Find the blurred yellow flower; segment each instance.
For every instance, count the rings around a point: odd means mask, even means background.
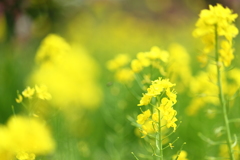
[[[169,55],[170,53],[167,69],[167,76],[171,81],[172,82],[177,83],[176,89],[178,92],[182,92],[186,90],[188,88],[189,84],[189,82],[192,76],[190,62],[190,56],[186,49],[181,45],[177,43],[172,43],[169,47]]]
[[[228,144],[222,144],[221,146],[220,144],[219,151],[219,155],[220,157],[228,159],[229,157],[229,149],[227,145]],[[240,158],[239,151],[240,153],[240,148],[238,144],[236,144],[233,148],[234,152],[234,156],[236,160],[238,160]]]
[[[221,42],[221,49],[219,51],[220,57],[220,61],[223,62],[224,65],[226,66],[230,66],[231,62],[234,58],[234,54],[233,53],[234,49],[232,47],[232,42],[226,41],[227,40]]]
[[[23,99],[22,95],[18,94],[18,97],[15,99],[17,103],[21,103]]]
[[[49,63],[53,62],[52,63],[64,60],[64,56],[67,52],[67,54],[71,52],[71,48],[69,44],[61,37],[57,35],[53,34],[49,34],[42,42],[41,45],[38,50],[36,54],[35,60],[37,64],[45,63],[49,62]]]
[[[143,67],[141,63],[138,59],[135,59],[131,61],[131,67],[133,71],[133,72],[137,73],[141,71],[142,71]]]
[[[49,94],[47,86],[43,85],[40,86],[40,87],[37,85],[35,85],[35,87],[37,95],[38,98],[44,100],[50,100],[52,97],[50,93]]]
[[[35,160],[35,154],[29,153],[31,154],[29,154],[25,152],[19,152],[16,156],[17,159],[20,160]]]
[[[9,119],[9,120],[6,125],[7,126],[1,126],[0,129],[0,141],[1,139],[0,148],[0,158],[5,157],[1,159],[8,160],[12,160],[13,156],[15,156],[19,160],[33,160],[35,159],[35,155],[45,155],[50,153],[54,151],[55,147],[55,143],[51,135],[49,130],[44,122],[38,119],[28,117],[20,116],[14,116]]]
[[[43,154],[47,154],[53,152],[55,148],[55,144],[49,131],[44,122],[43,122],[38,119],[20,116],[13,116],[15,117],[11,117],[7,124],[8,133],[11,138],[11,150],[17,153],[21,151],[28,152],[26,153]]]
[[[49,99],[52,97],[54,97],[51,102],[53,105],[62,109],[73,110],[85,108],[88,109],[93,109],[97,108],[102,98],[102,92],[98,82],[99,68],[97,64],[90,56],[86,54],[84,50],[77,45],[70,45],[61,37],[57,35],[50,34],[43,40],[36,55],[36,60],[37,64],[34,71],[29,78],[29,84],[45,84],[48,88],[48,92],[45,87],[37,87],[38,91],[37,96],[42,99]],[[73,107],[69,107],[70,104]],[[51,95],[47,93],[51,93]]]
[[[141,62],[142,66],[147,67],[151,64],[151,62],[147,56],[147,54],[143,52],[139,52],[136,57],[137,57],[137,59]]]
[[[130,57],[126,54],[119,54],[113,59],[108,61],[107,63],[107,67],[108,69],[113,71],[118,69],[124,66],[129,63],[130,59]]]
[[[187,152],[183,150],[182,149],[177,160],[188,160],[187,156]],[[172,160],[175,160],[177,157],[177,155],[173,155],[175,156],[172,156]]]
[[[26,98],[27,98],[31,99],[35,92],[35,89],[34,88],[30,88],[29,85],[22,93],[22,95]]]
[[[118,70],[115,75],[115,78],[119,81],[123,83],[131,83],[134,79],[134,73],[131,69],[125,68]]]
[[[150,51],[151,52],[147,52],[147,55],[149,59],[153,60],[158,59],[166,63],[167,62],[169,57],[169,53],[167,51],[163,50],[162,50],[158,47],[157,46],[153,46]]]

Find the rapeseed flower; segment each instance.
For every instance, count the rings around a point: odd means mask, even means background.
[[[16,99],[15,99],[17,103],[21,103],[23,99],[22,95],[18,94]]]
[[[219,147],[219,155],[220,157],[228,159],[229,153],[229,149],[227,145],[225,144],[221,144]],[[240,158],[239,151],[240,153],[240,148],[238,144],[236,144],[233,148],[234,152],[234,156],[236,160],[238,160]]]
[[[36,64],[35,69],[30,76],[28,83],[31,84],[43,84],[47,86],[48,90],[42,86],[36,86],[37,96],[41,99],[50,99],[53,97],[51,101],[52,105],[63,109],[70,110],[72,109],[76,111],[84,108],[87,109],[93,109],[97,108],[102,98],[102,92],[97,80],[100,72],[96,62],[88,55],[87,55],[83,49],[76,45],[71,45],[65,41],[65,39],[58,35],[50,34],[43,40],[37,52],[36,57]],[[70,104],[72,107],[68,108]],[[124,57],[119,59],[125,59]],[[47,93],[51,93],[51,96]]]
[[[25,152],[19,152],[16,156],[17,159],[20,160],[35,160],[35,154],[29,153],[31,154],[29,154]]]
[[[131,67],[134,72],[137,73],[143,70],[145,66],[146,67],[150,67],[148,66],[152,65],[152,67],[159,69],[161,71],[163,70],[162,65],[163,64],[167,63],[169,58],[169,53],[167,51],[163,50],[162,50],[158,47],[157,46],[153,46],[150,50],[151,51],[145,52],[139,52],[136,57],[136,59],[133,59],[131,62]]]
[[[172,43],[169,47],[169,54],[170,54],[167,67],[167,72],[166,70],[167,76],[172,81],[170,82],[178,83],[177,87],[176,85],[176,89],[178,92],[182,92],[184,91],[188,88],[190,80],[192,77],[190,62],[191,62],[189,54],[186,49],[181,45],[177,43]],[[180,66],[182,67],[179,67]]]
[[[113,59],[108,61],[107,64],[107,68],[112,71],[116,70],[128,64],[130,60],[130,57],[126,54],[119,54]]]
[[[171,126],[175,132],[176,128],[176,124],[177,118],[175,117],[177,114],[176,110],[174,110],[172,106],[177,102],[176,97],[176,93],[169,89],[176,85],[172,83],[167,79],[163,79],[159,78],[158,80],[152,81],[152,83],[147,90],[147,93],[143,94],[143,95],[138,106],[148,105],[151,101],[152,99],[162,95],[166,95],[168,97],[164,97],[158,100],[158,101],[154,108],[153,107],[154,112],[152,114],[149,109],[145,111],[137,116],[137,120],[136,122],[141,126],[142,132],[145,136],[148,134],[154,133],[159,131],[153,127],[158,123],[162,126],[166,126],[167,128],[171,128]],[[160,123],[159,122],[159,115],[158,111],[160,111],[161,121],[164,121]],[[148,124],[152,123],[152,125]]]
[[[1,139],[0,148],[0,157],[5,157],[2,159],[11,160],[15,155],[18,160],[34,160],[36,155],[45,155],[53,152],[55,148],[55,143],[53,139],[49,130],[44,121],[42,121],[39,119],[21,116],[12,116],[8,121],[6,125],[0,127],[0,135]]]
[[[177,160],[188,160],[187,156],[187,152],[183,150],[182,149]],[[172,156],[172,160],[175,160],[177,157],[177,155],[173,155],[175,156]]]
[[[41,85],[40,87],[36,85],[35,88],[37,95],[38,98],[44,100],[50,100],[52,97],[50,93],[49,94],[48,89],[45,85]]]
[[[148,108],[148,110],[143,112],[143,113],[138,115],[137,118],[137,123],[140,124],[144,124],[147,119],[151,116],[151,112]]]
[[[27,98],[31,99],[35,92],[35,89],[34,88],[30,88],[29,85],[22,93],[22,95],[26,98]]]
[[[228,8],[224,8],[221,4],[217,4],[216,6],[209,5],[209,9],[205,9],[201,11],[199,18],[196,24],[196,28],[193,32],[193,36],[197,38],[200,38],[205,45],[205,47],[203,50],[203,54],[206,58],[206,54],[210,53],[215,48],[216,40],[220,40],[219,37],[224,37],[224,39],[221,39],[221,48],[215,52],[219,52],[220,57],[219,57],[218,61],[222,62],[225,66],[229,66],[230,65],[233,58],[234,58],[232,46],[232,39],[238,34],[238,30],[234,24],[235,19],[239,16],[238,15],[233,13],[233,11]]]

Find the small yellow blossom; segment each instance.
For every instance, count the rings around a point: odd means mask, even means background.
[[[18,94],[18,98],[15,99],[17,103],[21,103],[23,99],[22,95]]]
[[[117,80],[123,83],[129,83],[133,81],[134,79],[134,73],[131,69],[125,68],[122,69],[116,72],[115,77]]]
[[[18,160],[35,160],[35,154],[30,153],[30,154],[25,152],[21,152],[17,154],[16,157]]]
[[[137,118],[137,123],[140,124],[144,124],[147,119],[151,116],[151,112],[148,108],[148,110],[143,112],[143,113],[138,115]]]
[[[52,97],[50,93],[49,94],[48,89],[45,85],[41,85],[40,87],[36,85],[35,87],[37,95],[38,98],[44,100],[50,100]]]
[[[171,101],[175,104],[177,101],[176,99],[177,95],[173,92],[169,90],[171,89],[167,88],[166,90],[166,94]]]
[[[151,96],[148,94],[144,94],[140,101],[141,102],[137,105],[139,106],[148,105],[150,103],[152,96]]]
[[[130,60],[129,56],[126,54],[118,54],[115,58],[107,62],[107,68],[112,71],[115,70],[119,69],[121,67],[125,66]]]
[[[34,88],[30,88],[29,85],[22,93],[22,95],[26,98],[27,98],[31,99],[35,92],[35,89]]]
[[[232,46],[231,42],[227,41],[222,41],[221,44],[221,49],[219,51],[220,57],[220,61],[224,63],[225,66],[229,66],[231,63],[231,62],[234,58],[233,52],[234,50],[232,47]]]
[[[169,143],[169,146],[172,150],[173,148],[174,147],[172,143]]]
[[[141,71],[143,68],[143,67],[140,61],[136,59],[134,59],[134,61],[133,59],[131,63],[131,67],[133,71],[133,72],[137,73]]]
[[[188,160],[187,156],[187,152],[183,150],[182,149],[179,155],[178,160]],[[175,156],[172,156],[172,160],[175,160],[177,157],[177,155],[173,155]]]
[[[151,63],[151,62],[147,56],[147,54],[143,52],[139,52],[137,55],[137,58],[141,63],[144,67],[148,67]]]
[[[60,60],[64,60],[64,57],[63,57],[65,53],[69,53],[71,51],[71,47],[65,40],[65,39],[58,35],[54,34],[49,34],[41,43],[41,45],[38,50],[36,55],[35,60],[37,64],[50,63],[51,63],[54,61],[56,62]]]
[[[153,121],[149,120],[150,121],[146,121],[142,126],[142,132],[144,135],[140,138],[144,138],[147,134],[155,133],[156,131],[154,127],[155,126]]]
[[[220,144],[219,151],[219,156],[223,158],[229,159],[229,149],[227,145],[228,144],[222,144],[221,146]],[[233,148],[234,152],[234,156],[236,160],[238,160],[240,158],[239,151],[240,153],[240,148],[238,144],[236,144]]]
[[[147,55],[149,59],[154,60],[158,59],[166,63],[167,62],[169,57],[169,53],[166,51],[162,50],[158,47],[157,46],[153,46],[150,51],[151,52],[147,52]]]

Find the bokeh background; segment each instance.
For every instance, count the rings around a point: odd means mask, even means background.
[[[79,65],[73,66],[72,79],[56,79],[56,83],[60,83],[70,90],[81,90],[75,94],[90,94],[85,102],[78,104],[68,104],[60,109],[53,108],[45,109],[50,124],[51,124],[54,137],[57,143],[57,149],[52,157],[42,157],[42,159],[74,160],[81,159],[111,160],[134,159],[130,152],[145,153],[143,140],[136,135],[135,127],[131,125],[130,119],[135,117],[139,111],[138,100],[121,85],[116,82],[112,73],[106,69],[106,62],[120,53],[125,53],[134,58],[137,53],[143,51],[148,51],[153,45],[168,50],[171,44],[178,43],[185,47],[190,57],[190,65],[193,75],[198,72],[201,68],[197,61],[196,56],[199,51],[197,47],[199,42],[192,37],[192,32],[201,10],[207,8],[209,4],[219,3],[230,8],[236,13],[240,14],[240,0],[234,0],[164,0],[71,0],[67,1],[59,0],[0,0],[0,123],[4,125],[13,113],[11,105],[15,106],[15,112],[21,114],[22,108],[17,106],[15,101],[17,90],[21,91],[31,84],[31,77],[36,69],[36,55],[43,39],[50,34],[56,34],[62,37],[70,44],[74,44],[80,53],[84,53],[79,59]],[[199,131],[211,136],[214,132],[212,128],[217,126],[216,120],[207,118],[204,109],[196,116],[190,116],[186,114],[186,109],[191,101],[186,91],[178,95],[178,103],[176,107],[179,119],[182,123],[174,136],[180,138],[173,149],[165,153],[171,155],[177,151],[184,141],[188,143],[183,147],[188,153],[189,159],[202,160],[206,155],[217,154],[218,150],[202,140],[198,135]],[[80,79],[84,77],[91,77],[93,85],[85,83],[89,79],[84,79],[75,85],[69,85],[76,75]],[[236,57],[234,64],[239,67],[239,35],[235,40]],[[236,27],[240,27],[240,19],[236,20]],[[58,92],[66,92],[64,87]],[[87,103],[93,100],[97,101],[92,104]],[[239,108],[235,113],[239,115]]]

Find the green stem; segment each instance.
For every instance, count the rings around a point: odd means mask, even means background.
[[[159,160],[163,160],[163,153],[162,138],[162,132],[161,121],[160,110],[158,109],[157,108],[158,112],[159,121],[158,126],[158,143],[159,147],[158,145],[159,153],[160,154],[159,157],[160,155]]]
[[[232,141],[231,136],[230,128],[229,123],[227,112],[227,108],[226,103],[223,92],[222,83],[222,78],[221,80],[222,75],[221,74],[219,61],[218,46],[218,39],[217,26],[215,26],[215,58],[217,69],[217,77],[218,83],[219,95],[219,99],[222,107],[223,117],[225,125],[227,137],[227,142],[228,148],[230,152],[229,151],[230,156],[230,160],[235,160],[234,156],[234,152],[232,147],[231,146]]]

